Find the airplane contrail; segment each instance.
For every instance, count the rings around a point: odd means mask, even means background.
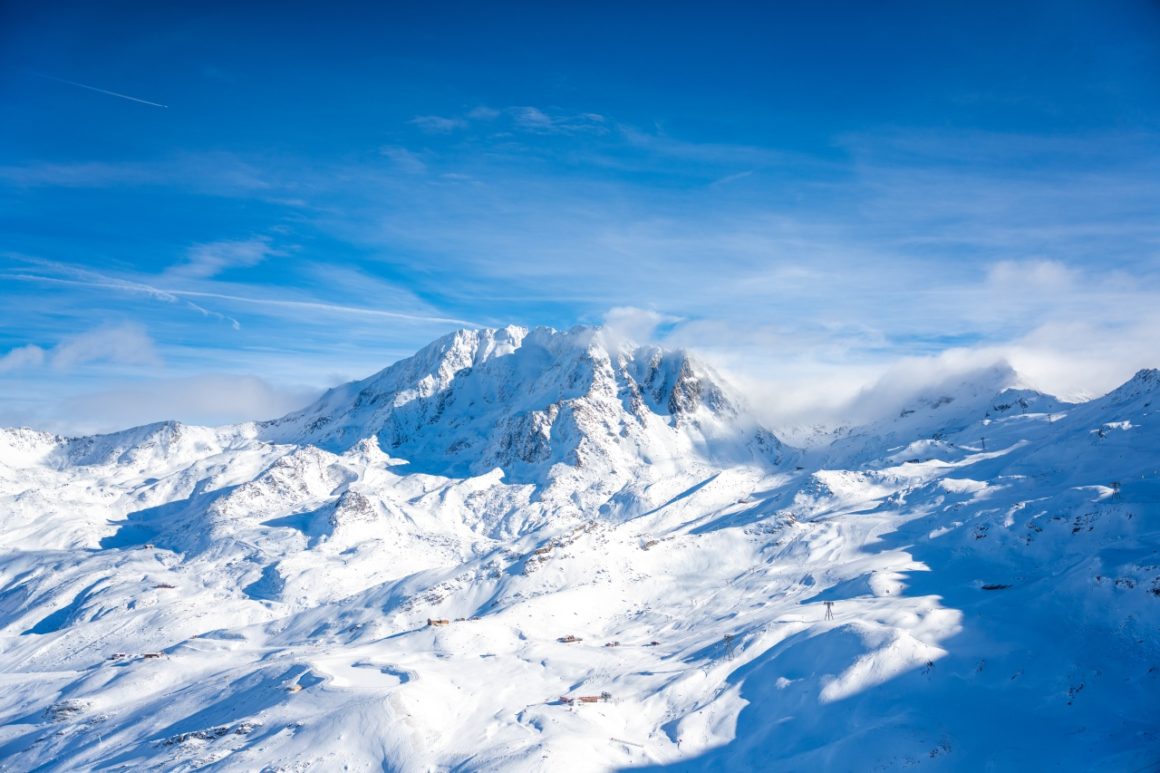
[[[162,104],[142,99],[128,95],[73,81],[41,73],[34,72],[30,73],[38,77],[74,86],[143,104],[167,109],[167,105]]]

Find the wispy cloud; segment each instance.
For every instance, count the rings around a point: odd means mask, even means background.
[[[299,311],[321,311],[335,314],[378,318],[403,321],[474,326],[471,321],[456,318],[404,312],[315,301],[294,300],[253,296],[247,297],[221,293],[184,290],[174,290],[171,294],[180,297],[210,298],[234,302],[257,308],[269,307]]]
[[[1,275],[14,281],[70,286],[90,290],[101,289],[141,296],[168,304],[178,304],[202,316],[228,322],[234,330],[241,329],[237,319],[180,298],[178,294],[143,282],[110,276],[86,268],[21,256],[16,256],[20,260],[39,269],[44,273],[22,272],[13,272]]]
[[[412,118],[409,123],[429,134],[447,134],[483,127],[490,131],[495,129],[497,120],[506,119],[501,122],[510,131],[544,135],[562,135],[586,133],[606,134],[612,131],[613,125],[604,115],[594,112],[570,111],[526,105],[518,105],[499,109],[486,106],[478,106],[461,115],[453,116],[423,115]]]
[[[80,334],[61,342],[50,352],[49,359],[53,367],[64,370],[91,363],[100,362],[138,366],[159,366],[162,361],[157,351],[153,340],[140,325],[128,323],[120,325],[100,328]]]
[[[272,247],[270,237],[258,237],[237,241],[221,241],[195,245],[188,251],[185,261],[172,267],[167,272],[168,276],[196,278],[210,278],[232,268],[247,268],[257,265],[271,256],[284,254]]]
[[[449,317],[311,300],[281,298],[258,295],[241,295],[219,292],[157,287],[146,283],[115,278],[90,271],[50,264],[55,267],[86,278],[74,279],[25,273],[16,273],[5,275],[11,280],[73,285],[79,287],[100,288],[145,296],[168,303],[182,301],[191,309],[201,314],[225,320],[238,327],[237,320],[222,313],[210,310],[188,300],[190,298],[213,299],[232,302],[251,310],[273,309],[277,310],[326,312],[330,314],[469,326],[476,324],[468,320]]]
[[[110,431],[144,423],[180,418],[191,424],[217,425],[278,417],[303,406],[318,396],[319,391],[310,387],[276,386],[257,376],[242,374],[209,373],[186,377],[117,382],[110,388],[69,396],[52,407],[53,416],[50,426],[74,433],[88,433]]]
[[[162,178],[145,164],[129,163],[87,162],[72,163],[41,162],[0,166],[0,179],[9,185],[24,187],[52,187],[75,188],[102,187],[113,185],[134,185],[161,182]]]
[[[427,172],[427,167],[418,154],[404,147],[394,146],[387,146],[380,149],[381,154],[392,161],[397,169],[407,174],[423,174]]]
[[[33,344],[17,347],[0,357],[0,372],[9,372],[46,366],[63,371],[68,371],[85,365],[97,363],[133,366],[159,366],[162,362],[153,340],[140,325],[128,324],[101,327],[68,337],[49,349]]]
[[[752,176],[758,170],[751,169],[726,175],[711,182],[710,186],[716,187],[730,184]]]
[[[427,133],[446,134],[466,127],[469,123],[462,118],[450,117],[435,115],[421,115],[411,119],[410,123]]]
[[[96,161],[71,162],[39,161],[0,165],[0,185],[21,188],[62,188],[91,189],[140,186],[158,189],[177,190],[182,193],[229,197],[267,198],[287,202],[286,191],[292,187],[286,174],[277,164],[263,158],[246,160],[233,153],[207,151],[154,159],[116,162]],[[276,186],[283,189],[275,194],[270,189]]]
[[[610,130],[603,115],[587,112],[569,114],[556,112],[550,113],[533,106],[523,106],[509,109],[516,126],[528,132],[543,134],[606,133]]]
[[[8,372],[30,368],[38,367],[44,364],[48,356],[44,349],[36,345],[25,345],[12,349],[0,357],[0,373]]]
[[[658,331],[663,327],[669,328],[681,322],[681,318],[649,309],[641,309],[633,307],[616,307],[606,312],[601,322],[601,326],[613,339],[636,343],[647,342],[659,338]]]
[[[534,130],[540,130],[551,129],[554,123],[553,119],[541,110],[532,106],[524,106],[510,109],[516,124],[524,128]]]
[[[486,121],[493,120],[501,115],[502,111],[484,105],[480,105],[470,110],[467,114],[468,119]]]

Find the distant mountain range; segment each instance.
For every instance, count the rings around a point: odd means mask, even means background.
[[[603,770],[641,768],[785,770],[1149,770],[1160,764],[1160,374],[1145,370],[1107,396],[1075,405],[1021,387],[1010,368],[989,368],[920,395],[889,419],[837,431],[803,449],[779,441],[713,371],[685,352],[619,344],[598,329],[507,329],[456,331],[367,379],[332,389],[311,406],[278,420],[206,429],[167,422],[100,436],[69,438],[23,429],[0,430],[0,762],[0,770]]]

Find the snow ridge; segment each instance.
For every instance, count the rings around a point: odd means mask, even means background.
[[[0,769],[351,770],[878,769],[1148,769],[1157,759],[1160,676],[1160,371],[1145,371],[1104,397],[1073,406],[1022,387],[1008,367],[990,368],[918,393],[899,414],[842,432],[824,447],[798,451],[758,425],[719,377],[687,353],[616,343],[601,331],[510,328],[456,331],[369,378],[330,390],[313,405],[277,421],[208,429],[167,422],[89,438],[65,438],[24,429],[0,431],[0,706]]]
[[[710,372],[684,352],[667,352],[655,347],[622,348],[608,344],[600,330],[582,327],[563,333],[542,327],[531,331],[512,326],[504,329],[462,330],[439,339],[415,355],[364,380],[332,389],[311,407],[262,427],[266,440],[316,445],[340,453],[373,434],[385,452],[408,460],[411,470],[454,476],[478,474],[500,467],[511,481],[536,482],[550,476],[553,465],[598,466],[604,471],[639,466],[639,459],[697,458],[707,462],[779,463],[780,444],[772,434],[744,418]]]

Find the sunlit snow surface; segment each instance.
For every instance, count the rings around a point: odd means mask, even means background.
[[[331,391],[314,406],[277,422],[212,429],[165,423],[95,438],[65,439],[26,430],[0,430],[0,770],[601,770],[635,768],[806,770],[1151,770],[1160,764],[1160,374],[1147,370],[1105,398],[1074,406],[1009,385],[1000,369],[920,399],[891,421],[849,430],[807,452],[791,449],[757,426],[712,374],[682,354],[607,345],[599,333],[509,329],[455,333],[374,377]]]

